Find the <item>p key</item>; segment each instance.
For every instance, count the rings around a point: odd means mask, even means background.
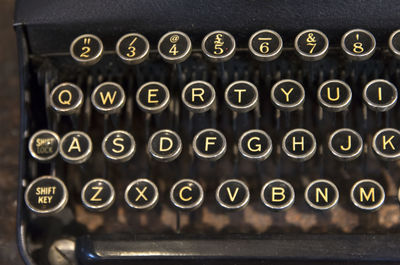
[[[336,131],[331,135],[328,142],[328,146],[333,155],[338,159],[344,161],[350,161],[355,159],[361,155],[363,148],[363,141],[360,135],[355,131],[351,129],[344,128]]]
[[[397,88],[390,82],[386,80],[382,79],[378,79],[370,82],[366,85],[363,91],[363,98],[366,103],[371,110],[383,112],[392,109],[395,105],[397,101],[398,95]]]
[[[140,109],[146,112],[154,114],[162,112],[163,110],[167,108],[170,100],[170,94],[168,88],[163,84],[159,82],[148,82],[140,87],[136,94],[136,100],[138,105]]]
[[[225,100],[229,107],[233,110],[239,112],[247,112],[253,109],[257,106],[258,102],[258,91],[255,85],[247,81],[235,81],[226,88],[225,93]]]
[[[94,179],[88,182],[83,188],[81,193],[81,197],[83,204],[87,209],[95,211],[104,211],[108,209],[113,203],[115,199],[115,192],[113,187],[111,183],[105,179],[97,178],[99,179]]]
[[[118,84],[113,82],[106,82],[97,86],[92,93],[91,98],[92,103],[95,108],[100,112],[106,114],[111,114],[119,112],[124,105],[126,100],[124,89]]]
[[[184,104],[186,108],[193,112],[200,113],[206,112],[211,108],[215,101],[216,95],[214,87],[210,83],[203,81],[200,80],[191,82],[184,87],[181,97]]]
[[[318,96],[319,104],[325,109],[329,111],[336,112],[342,111],[346,109],[350,105],[352,97],[352,92],[349,86],[344,82],[340,80],[328,80],[320,85],[318,92]]]
[[[51,91],[49,101],[50,99],[50,104],[54,111],[61,114],[70,114],[78,112],[81,107],[83,103],[83,94],[81,89],[76,85],[71,83],[65,82],[67,83],[62,83],[57,86]]]
[[[312,158],[316,151],[316,140],[313,134],[309,131],[305,129],[295,129],[288,132],[284,137],[282,141],[282,148],[285,154],[291,159],[295,161],[303,162],[308,160]]]
[[[125,200],[130,207],[139,210],[149,210],[153,208],[157,204],[159,197],[158,189],[156,185],[151,181],[147,179],[142,178],[132,181],[127,187],[125,191]]]
[[[376,155],[380,158],[387,161],[394,161],[400,159],[400,131],[393,128],[386,128],[377,132],[374,136],[372,142],[372,147]]]
[[[232,210],[236,210],[244,208],[248,204],[250,197],[249,190],[247,186],[243,181],[236,179],[229,179],[220,184],[216,192],[216,199],[220,206],[226,209]]]
[[[305,94],[304,87],[298,82],[294,80],[289,79],[285,79],[278,82],[272,87],[271,92],[271,98],[274,105],[279,109],[283,111],[293,111],[301,108],[304,102],[305,98]]]

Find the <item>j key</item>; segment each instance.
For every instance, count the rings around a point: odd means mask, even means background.
[[[151,156],[155,159],[159,161],[165,162],[169,162],[175,160],[180,154],[182,150],[182,142],[180,136],[176,132],[169,130],[166,129],[155,132],[150,138],[148,144],[148,151]]]
[[[125,191],[125,200],[130,207],[139,210],[149,210],[153,208],[157,203],[159,199],[159,195],[157,186],[151,181],[143,178],[135,180],[128,185]]]
[[[105,179],[97,178],[99,179],[94,179],[88,182],[83,188],[81,194],[81,199],[85,207],[90,210],[95,211],[104,211],[111,207],[114,202],[115,198],[115,192],[113,187],[111,183]]]
[[[358,208],[369,211],[375,210],[379,208],[384,203],[385,197],[385,192],[383,188],[377,181],[370,179],[363,179],[354,184],[351,190],[351,199],[354,205]]]
[[[376,46],[376,42],[374,36],[369,32],[365,30],[361,29],[356,29],[348,31],[344,34],[341,40],[341,46],[347,57],[352,60],[361,61],[369,59],[373,55],[375,51]]]
[[[29,143],[29,151],[32,157],[40,161],[50,161],[58,155],[59,149],[59,142],[60,140],[58,134],[52,131],[48,130],[40,130],[31,136]]]
[[[271,98],[274,105],[279,109],[285,111],[292,111],[297,110],[302,107],[305,99],[305,94],[304,87],[298,82],[294,80],[286,79],[278,82],[272,87],[271,92]]]
[[[104,82],[96,87],[92,93],[91,98],[92,103],[95,108],[100,112],[106,114],[111,114],[119,112],[125,104],[126,99],[124,90],[119,84],[112,82]]]
[[[136,149],[136,144],[134,139],[132,135],[125,131],[121,130],[117,130],[111,132],[105,136],[102,142],[102,150],[107,159],[114,162],[125,162],[131,159],[135,153]]]
[[[208,59],[213,62],[224,62],[230,60],[234,56],[236,48],[236,43],[234,37],[230,33],[221,30],[217,30],[210,33],[205,36],[202,42],[201,47],[203,52]]]
[[[250,194],[249,190],[247,186],[243,181],[236,179],[229,179],[220,184],[217,189],[216,194],[216,199],[219,205],[224,208],[230,210],[238,210],[244,208],[248,203],[250,199]]]
[[[264,205],[272,210],[284,210],[290,208],[293,204],[295,200],[295,192],[292,186],[289,182],[280,179],[276,179],[268,182],[263,186],[261,192],[260,196],[262,201]]]
[[[193,112],[198,113],[202,113],[208,111],[212,106],[215,103],[216,95],[214,87],[210,83],[203,81],[199,80],[191,82],[184,87],[181,97],[184,104],[186,108]]]
[[[388,44],[390,50],[397,59],[400,58],[400,30],[396,30],[391,34],[389,39]]]
[[[394,161],[400,159],[400,131],[393,128],[386,128],[379,131],[374,135],[372,143],[372,147],[376,155],[380,158],[387,161]]]
[[[313,29],[309,29],[301,32],[297,36],[295,40],[295,48],[299,56],[303,59],[307,61],[315,61],[320,60],[325,57],[328,51],[329,43],[328,39],[324,33],[318,30]]]
[[[60,154],[63,159],[67,162],[73,164],[80,164],[86,162],[90,157],[92,153],[92,142],[90,137],[85,133],[81,131],[71,131],[62,137],[60,143]]]
[[[68,192],[66,187],[62,180],[56,177],[50,176],[42,176],[32,181],[26,189],[24,197],[26,204],[31,211],[38,214],[48,214],[57,213],[64,209],[67,203],[68,199]]]
[[[312,158],[316,151],[317,146],[315,137],[311,132],[305,129],[295,129],[288,132],[284,137],[282,141],[282,148],[285,154],[291,159],[295,161],[302,162],[306,161]]]
[[[131,64],[132,65],[141,63],[147,59],[149,55],[150,46],[147,38],[142,35],[138,33],[128,33],[119,39],[116,45],[116,52],[120,59],[127,64]]]
[[[334,112],[338,112],[347,109],[351,102],[352,96],[352,92],[349,86],[344,82],[340,80],[328,80],[320,85],[318,92],[318,97],[319,103],[325,110]]]
[[[92,34],[86,34],[79,36],[73,40],[70,46],[70,53],[73,59],[80,63],[84,65],[92,65],[97,63],[101,58],[103,54],[103,44],[101,40],[96,36]]]
[[[233,110],[239,112],[247,112],[254,109],[258,103],[258,92],[257,87],[253,84],[247,81],[235,81],[226,88],[225,93],[225,100],[229,107]]]
[[[243,133],[238,142],[238,147],[239,151],[243,157],[252,160],[262,161],[268,158],[272,152],[273,147],[272,146],[272,141],[269,135],[265,132],[257,129],[253,129]]]
[[[204,129],[195,135],[192,145],[195,153],[197,157],[201,159],[213,161],[220,159],[224,155],[226,151],[226,139],[224,135],[219,131],[215,129]]]
[[[182,179],[173,185],[170,191],[170,199],[174,206],[181,210],[194,210],[201,206],[203,202],[204,198],[204,192],[202,186],[196,181],[189,179]]]
[[[398,95],[397,88],[390,82],[386,80],[382,79],[378,79],[370,82],[366,85],[363,91],[363,98],[368,107],[372,110],[382,112],[387,111],[393,108],[397,102]]]
[[[276,31],[266,29],[258,31],[251,36],[248,43],[249,50],[254,58],[260,61],[271,61],[277,59],[280,55],[282,51],[283,46],[283,42],[281,37]]]
[[[327,210],[331,208],[336,205],[339,199],[339,193],[337,188],[335,184],[328,180],[322,179],[314,181],[308,185],[305,191],[305,199],[309,206],[317,210]]]
[[[158,49],[159,53],[163,59],[167,62],[172,63],[180,63],[186,60],[190,55],[192,50],[192,46],[190,38],[184,33],[179,31],[173,31],[167,33],[160,38],[158,45]]]
[[[336,158],[343,161],[350,161],[355,159],[361,155],[363,148],[363,141],[360,135],[356,131],[347,128],[343,128],[336,131],[331,135],[329,139],[328,144],[329,149]]]
[[[71,114],[75,113],[79,111],[83,103],[83,94],[81,89],[77,85],[70,83],[66,82],[58,85],[51,91],[49,101],[50,99],[50,104],[54,111],[61,114]]]
[[[170,101],[170,94],[168,88],[163,84],[159,82],[148,82],[140,87],[136,94],[136,100],[138,105],[140,109],[146,112],[153,114],[162,112],[163,110],[167,108]]]

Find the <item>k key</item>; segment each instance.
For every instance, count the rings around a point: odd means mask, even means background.
[[[374,136],[372,142],[372,148],[377,156],[382,159],[388,161],[394,161],[400,159],[400,131],[393,128],[386,128],[377,132]]]

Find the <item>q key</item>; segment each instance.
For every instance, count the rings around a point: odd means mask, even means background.
[[[53,89],[50,94],[50,105],[54,111],[60,114],[71,114],[75,113],[79,111],[83,103],[83,93],[81,89],[76,85],[72,83],[65,82],[60,84]]]

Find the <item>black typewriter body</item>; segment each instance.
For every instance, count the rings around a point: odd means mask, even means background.
[[[400,67],[394,34],[400,27],[400,7],[396,1],[288,1],[129,1],[125,0],[103,1],[31,1],[19,0],[16,4],[15,28],[18,40],[21,92],[21,129],[17,229],[20,252],[26,264],[362,264],[400,264],[400,219],[399,186],[400,114],[396,90],[400,85]],[[260,30],[271,30],[281,36],[259,37],[252,51],[249,40]],[[134,33],[124,47],[126,56],[121,56],[116,48],[118,41],[128,33]],[[332,103],[340,88],[347,96],[339,107]],[[139,62],[129,63],[146,45],[147,40],[148,52]],[[57,108],[57,99],[67,105],[76,101],[75,110]],[[300,53],[304,47],[320,52],[319,58]],[[210,105],[194,106],[196,98],[208,97]],[[290,90],[298,100],[287,105],[281,103],[289,99]],[[182,50],[188,51],[185,57],[173,57]],[[275,56],[265,59],[271,49],[277,50]],[[206,54],[208,45],[213,49],[215,57]],[[102,197],[104,191],[107,202],[96,204]],[[337,154],[335,147],[349,152]],[[217,57],[219,52],[229,54],[224,58]],[[168,46],[157,45],[164,38]],[[209,42],[203,39],[214,31]],[[89,54],[96,49],[101,55]],[[117,107],[110,100],[120,101]],[[82,149],[89,151],[75,156]],[[243,106],[239,96],[248,103]],[[60,201],[55,207],[51,201]]]

